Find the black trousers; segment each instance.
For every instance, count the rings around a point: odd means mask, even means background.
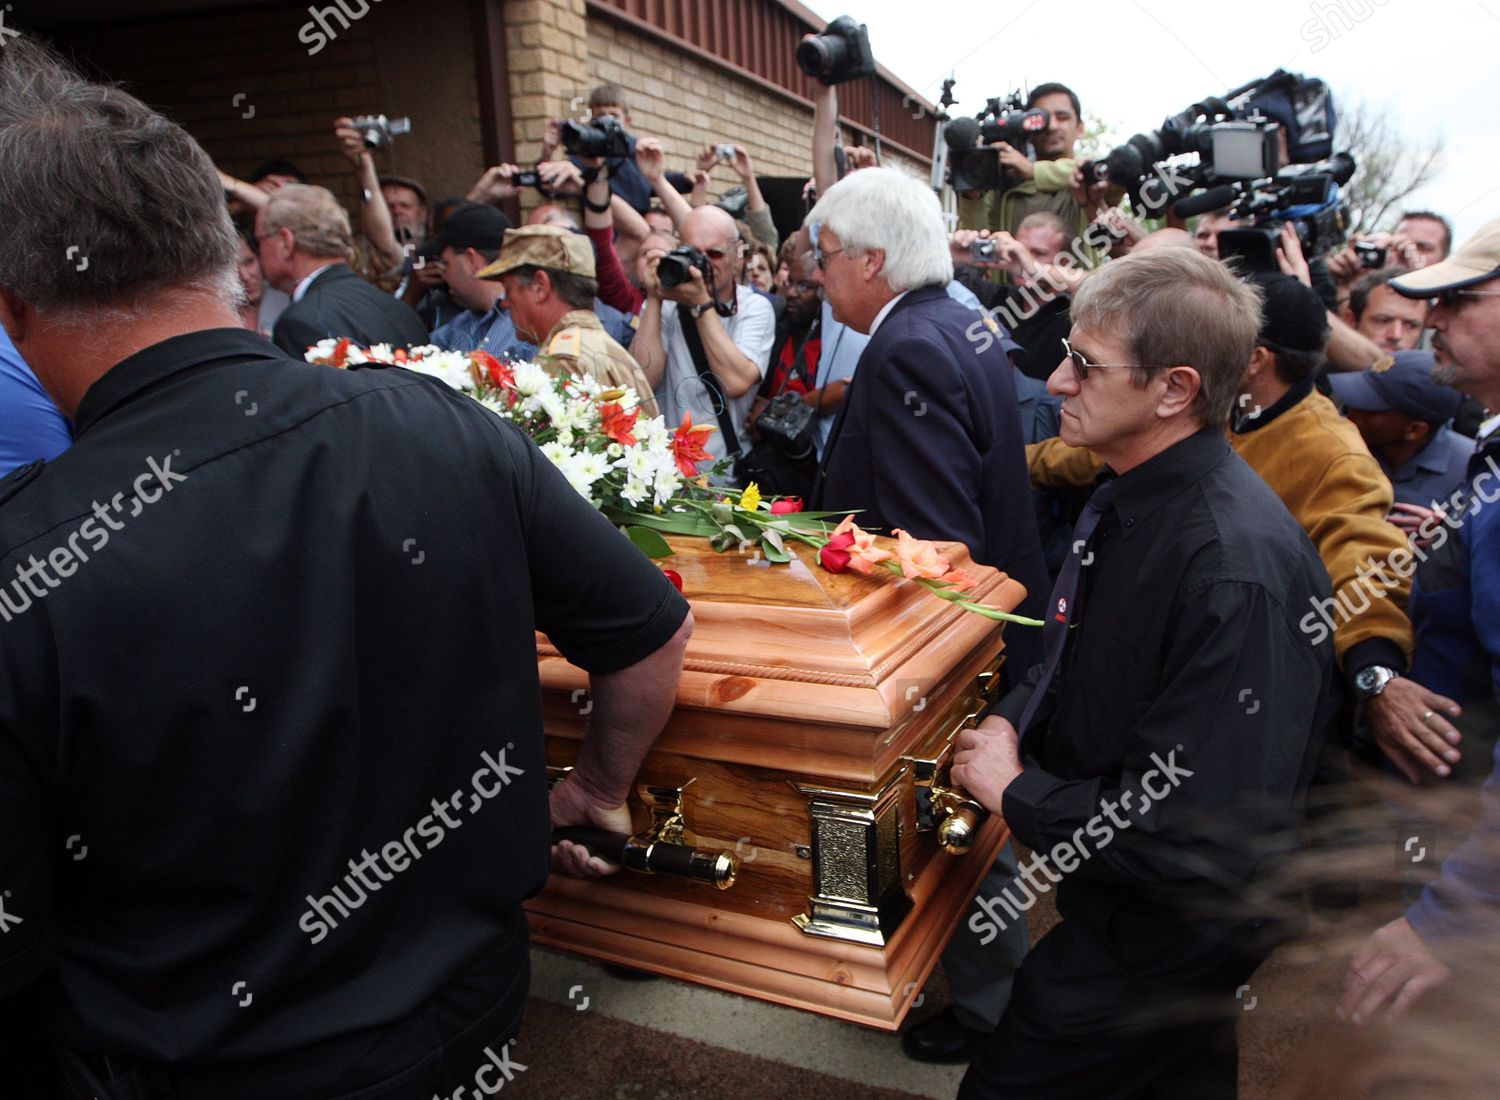
[[[1035,946],[1018,970],[1010,1003],[995,1032],[973,1061],[959,1089],[958,1100],[1234,1100],[1237,1093],[1238,1051],[1235,1027],[1254,992],[1236,995],[1271,949],[1256,925],[1204,927],[1163,921],[1161,912],[1120,907],[1095,919],[1064,919]]]

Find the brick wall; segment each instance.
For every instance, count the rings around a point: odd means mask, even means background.
[[[341,114],[381,113],[412,118],[413,131],[376,157],[382,168],[422,178],[434,196],[467,191],[483,168],[468,5],[466,0],[424,0],[424,4],[371,4],[369,14],[340,30],[338,21],[327,21],[338,34],[313,56],[297,34],[309,20],[307,4],[180,15],[144,21],[81,27],[55,35],[55,42],[90,72],[119,82],[190,130],[223,170],[242,176],[270,157],[293,159],[313,182],[328,186],[353,206],[355,196],[352,169],[333,144],[331,120]],[[316,0],[324,8],[334,0]]]

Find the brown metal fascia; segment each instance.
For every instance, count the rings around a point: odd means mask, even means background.
[[[811,108],[811,100],[787,89],[739,64],[708,52],[695,43],[669,33],[641,16],[626,10],[607,0],[587,0],[589,15],[599,15],[623,23],[634,30],[692,54],[704,62],[803,107]],[[879,136],[881,143],[925,164],[931,164],[932,150],[918,150],[882,132]],[[873,139],[877,136],[873,128],[841,114],[840,123]],[[879,67],[882,78],[923,104],[927,103],[913,92],[906,93],[907,86],[891,77],[883,67]],[[781,4],[803,19],[797,10],[801,7],[782,0],[769,0]],[[642,0],[624,0],[634,7],[644,7]]]

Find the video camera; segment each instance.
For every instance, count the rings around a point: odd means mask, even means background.
[[[1230,218],[1253,221],[1252,225],[1223,230],[1217,235],[1220,259],[1239,257],[1244,271],[1279,271],[1276,255],[1282,225],[1293,224],[1305,257],[1309,260],[1327,253],[1345,240],[1348,216],[1338,189],[1352,177],[1356,164],[1348,153],[1340,153],[1321,163],[1294,170],[1285,170],[1250,190],[1245,190],[1227,212]]]
[[[875,73],[876,65],[869,42],[867,27],[848,16],[841,16],[831,21],[821,35],[810,36],[802,40],[796,48],[796,60],[803,72],[830,86]]]
[[[1039,108],[1027,108],[1020,92],[1013,92],[1010,96],[989,98],[984,111],[973,117],[961,117],[950,122],[944,127],[944,140],[949,149],[950,181],[956,191],[1001,191],[1009,186],[1003,166],[992,146],[1000,141],[1023,151],[1034,160],[1035,156],[1031,143],[1034,135],[1046,130],[1050,122],[1049,112]]]
[[[1323,81],[1278,69],[1267,77],[1254,79],[1221,97],[1209,97],[1164,120],[1159,129],[1134,135],[1102,159],[1081,164],[1086,180],[1107,180],[1126,189],[1133,204],[1150,215],[1160,213],[1168,204],[1182,197],[1178,192],[1217,187],[1211,206],[1189,200],[1187,211],[1173,207],[1175,213],[1187,216],[1228,205],[1237,196],[1226,189],[1233,185],[1275,177],[1282,166],[1281,137],[1285,136],[1287,164],[1308,164],[1330,157],[1336,117],[1331,92]],[[1150,180],[1165,179],[1169,159],[1196,154],[1197,164],[1171,164],[1167,195],[1153,195]]]
[[[383,115],[375,116],[360,116],[350,120],[350,127],[359,132],[366,148],[373,149],[390,143],[393,137],[409,134],[411,130],[411,120],[405,117],[390,119]]]
[[[586,123],[569,119],[562,122],[560,129],[561,140],[565,149],[570,156],[619,158],[629,157],[632,153],[629,137],[620,121],[612,115],[602,115]]]

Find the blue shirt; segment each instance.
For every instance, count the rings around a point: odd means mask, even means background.
[[[50,460],[71,446],[71,432],[68,424],[17,351],[4,329],[0,327],[0,476],[38,459]]]
[[[430,339],[433,344],[446,350],[463,351],[483,350],[503,360],[534,360],[539,349],[519,336],[508,311],[498,301],[488,312],[466,310],[433,330]],[[623,346],[628,347],[634,333],[631,316],[596,299],[593,307],[607,333]]]
[[[430,338],[433,344],[447,350],[467,352],[483,350],[502,360],[533,360],[537,354],[538,348],[520,338],[507,309],[498,300],[489,311],[466,310],[434,329]]]
[[[1467,464],[1475,449],[1475,441],[1445,426],[1440,428],[1428,445],[1394,472],[1377,456],[1392,485],[1396,501],[1430,508],[1434,501],[1443,501],[1464,481]]]

